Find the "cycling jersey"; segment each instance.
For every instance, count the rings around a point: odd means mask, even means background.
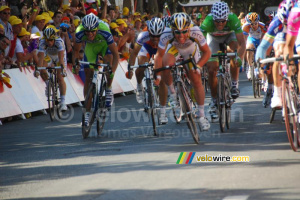
[[[195,27],[190,28],[190,35],[188,39],[187,39],[185,43],[181,44],[177,42],[173,34],[173,33],[172,29],[167,27],[164,31],[160,38],[159,44],[158,47],[162,49],[165,49],[168,43],[169,43],[174,46],[178,49],[182,49],[186,48],[190,46],[195,42],[199,44],[200,46],[204,46],[206,44],[206,40],[198,26],[193,26]]]
[[[55,41],[53,46],[51,47],[48,46],[45,39],[44,38],[40,40],[38,50],[38,52],[42,52],[46,55],[53,56],[57,56],[59,51],[65,51],[65,45],[63,40],[61,39],[63,38],[58,37],[54,39],[56,40]]]
[[[288,21],[287,24],[287,33],[293,36],[297,36],[298,32],[299,32],[300,24],[300,9],[298,5],[298,3],[296,3],[294,7],[292,9],[289,15]]]
[[[262,34],[266,33],[266,28],[264,23],[260,22],[258,22],[258,28],[255,30],[253,30],[252,26],[251,28],[251,24],[247,22],[247,23],[244,24],[242,28],[243,32],[243,34],[253,38],[256,39],[261,39],[262,35]]]
[[[82,24],[77,27],[75,37],[76,35],[76,43],[86,42],[84,43],[86,43],[84,51],[85,53],[84,57],[84,61],[87,61],[92,63],[96,63],[98,59],[98,55],[105,56],[108,52],[107,50],[109,45],[114,43],[113,37],[107,24],[99,19],[99,24],[97,32],[94,40],[90,42],[84,32],[85,30]],[[93,68],[93,66],[85,65],[83,66],[86,68]]]
[[[167,50],[166,52],[171,54],[178,58],[178,54],[180,54],[184,59],[188,59],[191,54],[194,56],[195,62],[198,62],[201,58],[199,46],[203,46],[207,44],[206,40],[198,26],[195,26],[190,28],[190,32],[189,36],[186,41],[182,44],[178,42],[177,41],[174,36],[173,33],[172,29],[167,27],[164,31],[160,38],[159,44],[158,47],[162,49],[164,49],[168,46]]]
[[[279,19],[277,15],[273,18],[273,19],[269,26],[267,31],[266,34],[267,37],[272,38],[274,39],[277,34],[281,32],[286,32],[286,29],[285,29],[283,24],[282,23]]]
[[[64,42],[61,37],[56,37],[54,43],[55,44],[51,47],[48,46],[45,38],[42,38],[39,43],[39,46],[37,52],[43,52],[45,56],[44,59],[44,61],[48,62],[48,65],[51,65],[53,61],[54,62],[58,65],[63,63],[59,63],[59,61],[58,52],[63,51],[64,53],[64,65],[67,66],[66,55],[66,50]]]
[[[240,21],[236,15],[232,13],[230,13],[226,24],[223,30],[217,30],[216,26],[215,26],[212,14],[210,14],[206,17],[201,26],[201,30],[206,37],[207,33],[211,35],[216,37],[228,35],[234,32],[235,34],[242,33],[242,30]]]
[[[105,42],[109,45],[113,43],[113,37],[108,26],[103,22],[104,23],[99,23],[99,24],[96,36],[94,40],[93,41],[89,41],[88,42],[87,37],[84,32],[85,30],[82,24],[77,27],[76,32],[76,43],[86,42],[87,43],[100,43],[103,41],[107,41]]]
[[[154,55],[155,55],[157,51],[157,46],[156,46],[152,43],[150,39],[150,35],[148,31],[142,31],[138,36],[136,42],[138,45],[142,46],[138,54],[138,56],[145,56],[149,58],[153,57],[151,56]]]

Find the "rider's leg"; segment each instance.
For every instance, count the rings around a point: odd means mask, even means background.
[[[218,81],[217,79],[218,63],[217,61],[210,61],[212,62],[207,62],[208,76],[208,82],[210,87],[211,93],[211,101],[209,104],[209,112],[211,116],[212,122],[218,120],[217,105],[217,91]]]
[[[137,88],[136,95],[136,99],[138,103],[143,103],[143,86],[142,81],[144,77],[144,74],[145,68],[137,68],[135,72],[137,81]],[[138,56],[138,63],[139,65],[141,64],[145,64],[143,63],[149,62],[149,58],[145,56]]]
[[[239,76],[239,72],[240,64],[239,63],[235,61],[234,63],[232,59],[231,58],[230,65],[230,70],[231,74],[232,84],[231,92],[232,98],[237,99],[235,98],[239,97],[239,92],[240,94],[238,87]],[[237,41],[234,40],[229,43],[230,50],[234,51],[238,49],[238,45]]]
[[[279,62],[275,62],[274,61],[272,70],[273,72],[274,90],[273,97],[271,101],[271,107],[273,108],[277,107],[281,107],[282,105],[281,95],[282,93],[282,88],[281,84],[282,84],[281,78],[279,72],[280,63]],[[284,45],[286,44],[282,43],[280,44],[274,45],[275,58],[283,54]]]
[[[169,89],[170,93],[170,99],[177,101],[176,100],[176,96],[174,87],[173,82],[173,78],[170,70],[166,70],[162,72],[162,79],[159,87],[159,96],[161,108],[160,119],[161,123],[167,123],[168,119],[166,116],[166,107],[168,92]],[[176,60],[174,55],[170,54],[171,53],[166,53],[163,58],[163,66],[169,66],[174,65]]]

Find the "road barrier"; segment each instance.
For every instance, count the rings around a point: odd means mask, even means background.
[[[46,113],[45,111],[48,107],[47,98],[45,94],[45,89],[46,85],[40,76],[37,78],[34,77],[34,68],[29,68],[29,70],[23,67],[22,73],[19,69],[15,69],[3,70],[11,77],[10,82],[13,88],[9,88],[4,84],[0,81],[0,119],[12,116],[18,115],[22,115],[24,119],[24,114],[27,113],[42,110]],[[80,102],[84,100],[83,91],[83,83],[79,75],[72,74],[72,66],[68,64],[67,71],[67,77],[64,79],[67,85],[66,102],[68,104],[76,103]],[[125,73],[127,69],[128,62],[125,60],[121,60],[115,73],[112,88],[113,93],[115,94],[127,92],[135,90],[137,85],[135,77],[129,80],[125,77]]]

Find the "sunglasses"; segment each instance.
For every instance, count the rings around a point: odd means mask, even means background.
[[[158,38],[162,35],[154,35],[150,34],[150,37],[154,38]]]
[[[96,32],[96,30],[92,30],[90,31],[86,30],[85,33],[92,33]]]
[[[214,20],[215,23],[225,23],[227,21],[225,20]]]
[[[51,42],[55,40],[53,39],[46,39],[47,42]]]
[[[188,29],[182,31],[176,30],[174,30],[174,33],[178,35],[180,35],[182,32],[182,34],[186,34],[188,31]]]
[[[8,12],[1,12],[5,15],[10,15],[12,13]]]
[[[251,26],[254,26],[258,24],[259,23],[251,23]]]

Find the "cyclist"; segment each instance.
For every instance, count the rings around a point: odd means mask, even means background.
[[[233,64],[231,61],[231,73],[232,83],[231,94],[233,99],[238,98],[240,92],[238,88],[239,70],[241,65],[245,50],[245,42],[240,21],[236,15],[230,12],[227,3],[223,2],[218,2],[213,4],[210,14],[206,17],[201,26],[202,33],[207,37],[207,42],[210,49],[212,53],[217,53],[220,49],[219,44],[226,42],[227,45],[229,45],[230,50],[234,51],[237,50],[238,56],[237,58],[232,58]],[[212,98],[210,104],[209,112],[213,121],[218,119],[216,99],[217,95],[217,78],[216,76],[218,68],[218,62],[217,58],[212,58],[208,61],[207,66],[209,74],[209,82],[211,93]]]
[[[66,84],[64,80],[64,78],[66,75],[66,70],[65,70],[67,65],[66,58],[66,50],[65,45],[62,39],[56,35],[56,31],[59,31],[51,27],[46,27],[46,28],[43,32],[43,38],[40,40],[38,50],[38,67],[44,67],[56,65],[62,65],[64,69],[63,74],[62,76],[61,69],[58,69],[56,75],[58,79],[59,88],[60,92],[61,104],[61,110],[66,112],[67,108],[65,101],[66,89]],[[48,93],[48,74],[46,70],[41,70],[41,76],[44,81],[45,81],[46,85],[46,97]],[[35,76],[38,76],[39,73],[36,73]]]
[[[299,56],[300,54],[300,49],[299,51],[300,43],[299,35],[300,19],[300,12],[299,7],[300,9],[299,1],[286,1],[285,6],[284,13],[283,11],[281,15],[277,15],[281,17],[286,20],[284,21],[288,24],[287,25],[286,44],[284,50],[284,57],[285,59],[288,54],[289,58],[293,57],[294,53],[294,48],[296,45],[296,50]],[[300,79],[300,71],[298,67],[298,85],[299,87]],[[294,65],[294,63],[290,61],[290,65]]]
[[[172,15],[171,20],[170,28],[166,27],[160,39],[156,56],[155,57],[155,67],[160,68],[163,66],[170,66],[175,64],[176,58],[177,60],[180,54],[184,59],[188,59],[191,53],[200,70],[210,57],[211,55],[210,50],[202,33],[198,26],[190,27],[191,23],[191,19],[187,14],[182,12],[183,13],[176,13]],[[199,116],[199,120],[202,130],[207,130],[211,127],[204,113],[204,106],[205,94],[203,86],[201,80],[201,74],[199,69],[194,70],[189,66],[188,70],[187,68],[188,75],[194,89],[194,93],[198,106],[197,116]],[[177,104],[177,100],[173,83],[171,72],[169,70],[163,72],[161,78],[161,74],[157,76],[157,83],[161,80],[167,85],[170,93],[170,102],[171,106],[175,106]],[[162,107],[166,107],[167,93],[166,91],[164,98],[160,98],[160,102]],[[202,55],[199,54],[201,50]]]
[[[272,44],[274,41],[273,48],[274,46],[275,57],[278,57],[283,54],[284,49],[286,41],[286,27],[288,15],[290,11],[294,5],[295,1],[284,1],[279,5],[277,15],[273,19],[269,26],[269,27],[261,43],[257,49],[256,56],[256,60],[262,59],[266,58],[267,50]],[[271,107],[273,108],[282,106],[281,95],[281,79],[279,73],[279,66],[280,66],[279,62],[274,62],[272,69],[273,75],[274,89],[273,96],[271,100]]]
[[[242,30],[243,28],[243,33],[245,36],[246,44],[246,48],[249,49],[256,49],[260,42],[266,31],[265,25],[261,22],[258,20],[260,20],[260,16],[255,12],[252,12],[246,15],[246,23],[243,25]],[[249,51],[247,51],[246,54],[246,56],[248,64],[249,67],[248,68],[247,77],[250,81],[251,77],[251,64],[253,61],[253,52]]]
[[[113,75],[116,70],[119,61],[119,57],[116,44],[114,42],[113,37],[107,24],[91,13],[91,14],[85,16],[82,20],[82,24],[77,27],[76,32],[76,43],[74,47],[74,55],[73,64],[75,67],[75,60],[79,58],[79,51],[81,50],[83,41],[85,43],[84,52],[84,61],[92,63],[98,63],[98,55],[102,56],[106,60],[110,60],[112,54],[113,57],[112,62],[112,69]],[[111,107],[113,101],[113,97],[112,86],[113,76],[107,76],[108,84],[105,90],[106,98],[106,107]],[[87,91],[92,79],[94,68],[88,65],[84,65],[85,80],[84,87],[84,95],[86,95]],[[85,125],[89,125],[89,120],[90,112],[86,112],[85,117]],[[76,71],[73,73],[78,73],[79,69],[76,67],[72,69]]]
[[[135,63],[136,58],[138,55],[138,64],[144,64],[145,62],[149,62],[151,57],[156,54],[159,41],[159,39],[164,30],[164,25],[163,21],[159,18],[154,18],[148,23],[147,30],[148,31],[145,31],[141,32],[138,36],[132,52],[130,56],[128,64],[129,66],[133,66]],[[137,80],[138,86],[137,84],[136,98],[138,103],[143,103],[143,86],[142,81],[144,77],[144,68],[138,68],[135,72]],[[164,124],[167,123],[168,119],[165,115],[165,111],[161,116],[160,118],[160,122]],[[162,88],[166,86],[161,84],[160,88]]]

